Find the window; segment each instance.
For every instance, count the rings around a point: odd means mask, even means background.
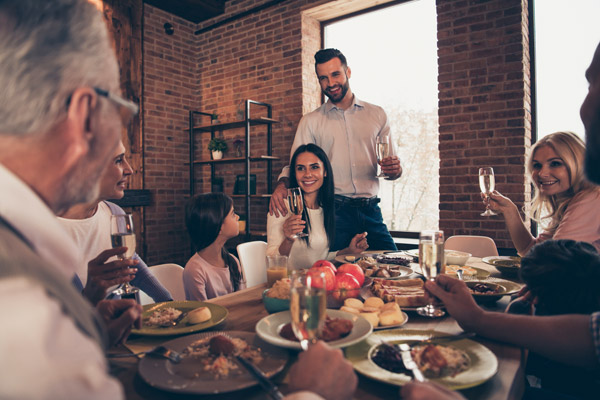
[[[535,72],[536,80],[536,104],[537,136],[542,137],[554,132],[570,130],[584,138],[584,128],[579,116],[579,109],[587,92],[587,83],[584,74],[590,63],[596,47],[600,39],[600,25],[597,21],[600,10],[600,2],[596,0],[580,0],[568,2],[561,0],[536,0],[534,4]]]
[[[352,74],[350,84],[354,94],[362,100],[381,106],[386,110],[403,169],[403,177],[393,182],[380,179],[380,204],[385,222],[391,231],[418,231],[428,229],[436,229],[439,225],[439,158],[438,149],[437,26],[435,0],[419,0],[404,3],[325,25],[324,34],[324,47],[339,48],[347,58]]]

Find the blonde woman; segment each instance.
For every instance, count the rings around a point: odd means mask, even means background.
[[[584,176],[584,160],[585,146],[583,141],[572,132],[556,132],[540,139],[534,146],[527,166],[535,187],[535,195],[532,201],[532,217],[544,230],[537,238],[533,237],[521,219],[516,205],[508,198],[495,191],[490,196],[490,209],[503,214],[514,245],[520,255],[525,255],[533,245],[549,239],[569,239],[591,243],[600,251],[600,187],[588,182]]]

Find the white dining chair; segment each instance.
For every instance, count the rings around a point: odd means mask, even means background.
[[[171,263],[162,264],[149,267],[150,271],[158,280],[171,294],[173,300],[180,301],[186,300],[183,282],[183,267],[177,264]],[[153,299],[148,296],[145,292],[141,291],[140,294],[140,302],[142,305],[154,303]]]
[[[461,235],[455,235],[448,238],[445,243],[445,249],[461,251],[470,253],[475,257],[499,256],[499,254],[495,242],[489,237],[483,236]]]
[[[246,280],[246,287],[251,287],[259,285],[267,281],[266,264],[266,253],[267,243],[263,241],[254,241],[250,242],[242,243],[237,246],[237,251],[244,276]]]

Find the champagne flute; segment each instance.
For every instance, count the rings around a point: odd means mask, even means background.
[[[297,215],[302,215],[304,208],[303,195],[300,187],[296,187],[288,189],[288,200],[291,212]],[[295,238],[304,237],[308,236],[308,234],[304,232],[300,232],[294,235]]]
[[[443,231],[424,231],[420,233],[419,242],[419,260],[421,271],[427,280],[434,281],[437,276],[442,273],[445,267],[444,242],[444,236]],[[440,317],[445,315],[445,311],[433,305],[434,299],[431,294],[428,305],[417,308],[417,313],[423,316],[432,317]]]
[[[117,257],[123,260],[131,259],[135,253],[136,243],[136,239],[133,224],[132,214],[124,214],[120,215],[111,215],[111,242],[113,248],[125,246],[127,247],[127,251]],[[117,287],[112,293],[121,296],[121,298],[128,298],[135,299],[139,304],[139,289],[130,285],[127,281]]]
[[[292,329],[303,350],[307,350],[309,345],[316,343],[323,327],[326,316],[326,304],[325,273],[312,273],[308,274],[304,271],[300,270],[296,270],[292,272],[292,278],[290,296],[290,308]]]
[[[379,135],[376,140],[376,152],[378,161],[381,162],[385,158],[389,157],[389,143],[387,135]],[[382,177],[384,178],[388,176],[381,170],[379,174],[375,177]]]
[[[479,184],[481,191],[486,197],[486,211],[480,214],[482,216],[493,216],[498,214],[491,210],[489,206],[490,199],[489,198],[489,194],[494,191],[495,187],[495,179],[494,172],[492,167],[484,167],[479,169]]]

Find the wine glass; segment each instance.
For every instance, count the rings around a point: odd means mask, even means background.
[[[292,274],[290,297],[290,308],[292,329],[303,350],[307,350],[309,345],[316,343],[323,327],[326,316],[326,303],[325,274],[321,272],[319,273],[314,272],[310,273],[300,270],[294,270]]]
[[[303,195],[300,187],[296,187],[288,189],[288,200],[291,212],[297,215],[302,215],[304,208]],[[309,235],[304,232],[300,232],[296,234],[295,233],[294,238],[305,237]]]
[[[480,214],[482,216],[493,216],[498,214],[489,208],[489,193],[493,192],[495,188],[495,179],[494,172],[492,167],[484,167],[479,169],[479,184],[481,191],[486,197],[486,211]]]
[[[444,245],[444,236],[443,231],[422,231],[419,237],[419,260],[421,271],[427,280],[434,281],[437,276],[442,273],[445,266]],[[433,306],[434,299],[431,294],[429,302],[426,306],[417,308],[417,313],[423,316],[432,317],[440,317],[446,314],[440,307]]]
[[[120,215],[111,215],[111,242],[113,248],[125,246],[127,247],[127,251],[117,257],[123,260],[131,259],[135,253],[136,243],[136,239],[133,224],[132,214],[124,214]],[[135,299],[139,304],[139,289],[130,285],[127,281],[119,286],[111,293],[121,296],[121,298],[128,298]]]
[[[376,150],[378,161],[381,162],[385,158],[389,157],[389,143],[387,135],[379,135],[376,140]],[[388,176],[381,170],[379,174],[375,177],[382,177],[384,178]]]

